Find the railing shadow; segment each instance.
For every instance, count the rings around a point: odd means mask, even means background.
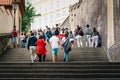
[[[11,38],[11,34],[7,34],[3,35],[0,35],[0,55],[2,53],[7,49],[9,40]]]

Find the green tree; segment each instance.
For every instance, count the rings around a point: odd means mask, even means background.
[[[40,16],[40,14],[36,14],[35,8],[31,6],[33,5],[29,3],[28,2],[25,8],[25,12],[22,17],[22,32],[25,32],[29,30],[32,22],[33,22],[34,18],[34,17],[39,16]]]

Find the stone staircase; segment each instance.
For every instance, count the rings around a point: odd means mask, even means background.
[[[73,48],[71,52],[70,53],[70,62],[82,62],[80,61],[85,62],[87,61],[91,62],[89,61],[96,62],[100,62],[104,61],[102,62],[108,61],[108,60],[104,51],[103,48]],[[31,62],[30,57],[29,51],[25,48],[18,48],[10,49],[11,48],[7,49],[4,53],[0,55],[0,62],[5,62],[3,63],[8,62],[6,63],[11,62],[9,63],[13,62],[11,63],[21,62],[19,63],[24,62],[22,63],[26,62],[30,63]],[[49,45],[47,47],[47,51],[46,62],[52,62],[52,56],[51,51]],[[63,62],[64,56],[64,54],[63,49],[60,48],[58,53],[58,57],[59,61],[57,62]]]
[[[101,61],[99,62],[105,61],[103,62],[107,61],[108,61],[108,60],[104,51],[103,48],[74,48],[70,53],[70,60],[79,61],[85,61],[83,62],[88,61],[92,61],[93,63],[93,61],[97,62]]]
[[[13,48],[15,49],[10,48],[8,49],[4,52],[4,53],[0,55],[0,62],[3,63],[1,62],[6,63],[19,63],[19,62],[21,63],[24,62],[22,63],[26,62],[30,63],[31,60],[30,57],[28,50],[25,48]]]
[[[59,49],[59,55],[58,53],[59,59],[60,60],[56,63],[52,63],[50,47],[48,45],[47,48],[47,52],[48,50],[46,61],[44,62],[38,63],[40,62],[31,63],[30,56],[28,51],[26,48],[22,48],[8,49],[2,54],[0,56],[0,80],[120,80],[120,63],[109,63],[104,50],[102,49],[104,48],[80,48],[74,47],[70,53],[70,61],[68,62],[64,62],[63,59],[64,54],[62,49]]]
[[[71,62],[67,63],[62,62],[58,63],[53,63],[55,64],[48,62],[50,63],[47,62],[43,63],[32,63],[34,64],[28,63],[0,63],[0,80],[85,80],[83,79],[88,80],[120,80],[120,63],[116,63],[100,62],[85,62],[75,63]]]

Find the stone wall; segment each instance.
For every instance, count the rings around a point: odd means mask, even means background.
[[[109,52],[111,60],[112,61],[116,62],[120,62],[120,0],[113,0],[113,4],[114,14],[114,35],[115,33],[114,37],[114,41],[115,41],[113,46],[110,47]]]
[[[114,31],[115,37],[114,35],[115,39],[115,44],[120,43],[120,0],[113,0],[114,2],[113,6],[114,4]]]
[[[80,0],[80,2],[70,7],[70,18],[72,30],[74,30],[76,27],[76,25],[80,25],[83,29],[84,31],[86,24],[89,24],[91,28],[94,27],[96,27],[100,33],[100,34],[102,38],[102,42],[103,46],[105,46],[106,49],[107,47],[107,0],[90,0],[92,1],[88,0]]]
[[[70,26],[69,15],[60,26],[60,28],[66,28],[70,29],[71,27]]]
[[[102,39],[102,45],[105,49],[108,57],[110,61],[120,61],[120,0],[79,0],[79,3],[75,4],[74,5],[70,7],[70,20],[72,29],[73,31],[76,27],[76,25],[80,25],[83,29],[83,30],[85,29],[85,25],[88,24],[89,24],[91,28],[94,27],[96,27],[100,33],[100,35]]]

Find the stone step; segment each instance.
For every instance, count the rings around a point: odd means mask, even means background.
[[[120,80],[120,78],[0,78],[0,80]]]
[[[73,49],[86,50],[86,49],[89,50],[102,50],[101,47],[95,47],[97,48],[89,47],[84,47],[80,48],[76,47],[73,47]]]
[[[102,54],[88,54],[84,53],[86,54],[81,53],[83,54],[77,53],[71,54],[70,52],[69,56],[72,57],[82,57],[80,56],[85,57],[106,57],[106,55]],[[21,59],[25,58],[23,59],[28,58],[29,60],[30,56],[30,55],[25,56],[23,55],[24,56],[12,55],[7,55],[5,56],[1,56],[2,58],[0,59],[5,58],[16,58],[20,59],[23,58]],[[52,54],[46,54],[46,57],[51,58],[52,58]],[[63,54],[58,54],[58,57],[63,57],[65,55]]]
[[[70,54],[74,55],[72,54],[87,54],[85,55],[89,54],[88,55],[92,54],[95,55],[93,54],[98,55],[105,55],[105,53],[101,52],[77,52],[79,51],[72,52],[71,50]],[[23,57],[21,56],[26,57],[30,55],[31,54],[23,54],[25,55],[19,54],[14,54],[10,53],[12,54],[8,54],[0,55],[0,56],[4,56],[2,57],[7,56],[12,56]],[[63,55],[65,53],[61,52],[61,54],[59,51],[58,55]],[[50,53],[45,53],[48,55],[52,55],[51,51]]]
[[[1,69],[0,68],[0,73],[66,73],[64,74],[69,73],[74,73],[72,74],[77,73],[115,73],[113,72],[118,73],[120,73],[120,69],[78,69],[80,70],[76,69],[36,69],[30,68],[32,69],[3,69],[5,70]]]
[[[78,73],[80,74],[74,73],[75,74],[71,73],[66,73],[68,74],[60,73],[0,73],[0,78],[7,78],[5,77],[10,78],[87,78],[85,77],[90,78],[120,78],[120,73],[83,73],[85,74]]]
[[[120,64],[118,63],[112,63],[112,64],[107,62],[108,60],[103,49],[101,48],[73,48],[71,52],[70,53],[70,60],[69,62],[65,62],[63,61],[64,55],[64,53],[62,49],[59,49],[58,56],[58,60],[60,60],[56,63],[52,63],[52,56],[50,48],[48,46],[48,53],[47,51],[46,61],[41,63],[37,61],[38,62],[32,63],[31,63],[29,51],[28,50],[24,48],[9,49],[4,53],[6,54],[2,54],[0,60],[0,79],[5,79],[7,80],[7,78],[15,80],[22,80],[23,78],[26,79],[31,80],[38,79],[42,80],[41,79],[45,80],[48,79],[48,80],[53,79],[51,80],[58,79],[62,80],[70,79],[68,80],[75,78],[73,79],[88,78],[109,78],[109,75],[111,79],[112,78],[114,78],[120,75]],[[111,74],[112,74],[113,74],[112,77]],[[115,76],[113,75],[115,74]],[[101,63],[98,63],[99,62]]]
[[[73,55],[70,54],[70,56],[69,54],[70,58],[75,58],[73,59],[78,58],[107,58],[103,55],[90,55],[82,54],[84,55],[79,54]],[[23,57],[11,56],[7,56],[2,58],[10,60],[13,59],[22,59],[27,60],[25,59],[29,60],[30,58],[30,56],[26,56],[29,58]],[[51,60],[52,56],[53,55],[46,55],[46,59],[49,59],[50,58]],[[58,55],[58,58],[64,58],[64,56],[62,55]],[[0,58],[0,60],[1,60],[1,59]]]
[[[71,52],[70,53],[70,61],[96,61],[94,60],[99,61],[106,61],[108,60],[103,49],[104,48],[89,48],[85,47],[87,48],[73,48]],[[9,49],[5,52],[6,53],[2,55],[0,59],[0,62],[8,62],[6,61],[11,62],[9,61],[14,62],[16,61],[17,62],[23,61],[21,62],[26,61],[30,61],[28,60],[32,61],[30,59],[30,55],[28,50],[25,48],[16,48],[14,49]],[[47,45],[47,54],[46,61],[50,61],[52,60],[52,56],[50,47],[51,46]],[[59,61],[63,61],[64,55],[63,49],[59,49],[58,55],[59,59]]]
[[[0,69],[118,69],[119,70],[120,69],[120,65],[35,65],[35,62],[33,66],[33,64],[25,65],[6,65],[8,66],[4,65],[0,65]]]
[[[17,63],[25,63],[23,62],[33,63],[30,61],[21,61],[17,60],[19,61],[0,61],[6,63],[12,63],[10,62]],[[91,61],[89,60],[80,60],[82,61],[74,60],[75,61],[71,60],[70,62],[89,62]],[[92,60],[91,62],[105,62],[104,58],[103,60],[93,60],[95,61]],[[52,60],[46,60],[46,62],[52,62]],[[58,62],[65,62],[63,60],[59,60]],[[34,63],[40,63],[38,61]],[[106,62],[107,62],[107,61],[106,60]]]
[[[57,63],[48,62],[34,63],[33,64],[24,62],[25,63],[2,63],[0,62],[1,65],[0,66],[3,65],[7,65],[5,66],[12,65],[22,65],[20,66],[25,65],[23,66],[30,65],[32,66],[37,65],[96,65],[94,66],[99,65],[104,65],[115,66],[119,66],[120,64],[119,62],[98,62],[100,63],[96,62],[90,62],[92,61],[88,62],[55,62]]]
[[[96,59],[97,58],[87,59],[83,58],[79,59],[80,58],[76,59],[72,58],[69,60],[69,62],[74,61],[98,61],[99,62],[104,61],[108,61],[108,60],[104,58]],[[22,60],[16,59],[7,60],[9,59],[3,59],[5,60],[1,60],[1,62],[11,62],[9,61],[13,62],[12,61],[16,62],[14,61],[18,62],[25,61],[23,62],[29,61],[30,62],[32,60],[24,59]],[[52,59],[46,59],[45,62],[50,61],[52,62]],[[62,59],[58,59],[58,61],[63,61],[64,58],[60,58]],[[38,61],[37,60],[37,62],[38,62]]]

